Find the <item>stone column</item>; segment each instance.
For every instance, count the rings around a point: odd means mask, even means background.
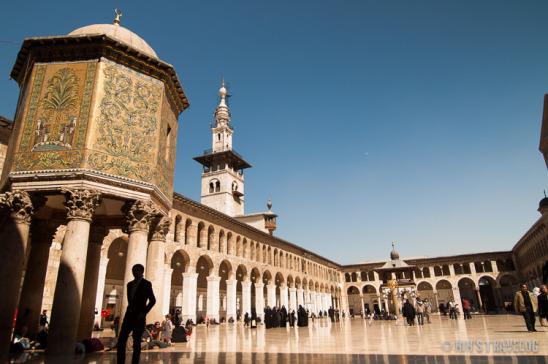
[[[148,249],[146,269],[146,277],[151,283],[157,302],[152,308],[147,317],[148,322],[162,322],[164,316],[169,312],[165,312],[163,302],[165,296],[164,291],[165,275],[164,277],[165,259],[165,250],[166,236],[169,231],[171,220],[165,216],[159,216],[154,219],[152,230],[152,237]],[[167,289],[171,289],[168,285]]]
[[[310,310],[310,293],[308,289],[309,288],[305,288],[304,290],[303,288],[303,308],[305,308],[305,310]]]
[[[164,264],[163,278],[164,284],[163,282],[164,287],[163,292],[162,307],[162,311],[164,315],[168,313],[170,309],[171,289],[171,281],[173,270],[170,266],[170,264]]]
[[[125,313],[128,304],[126,288],[128,283],[134,279],[132,272],[132,267],[136,264],[140,264],[146,267],[148,243],[148,238],[150,222],[153,217],[158,214],[150,201],[127,201],[121,209],[126,219],[126,225],[124,230],[129,234],[123,288],[123,292],[121,312],[121,318]]]
[[[0,235],[0,239],[2,246],[0,257],[0,286],[2,290],[2,299],[0,299],[0,362],[7,361],[7,356],[11,339],[13,320],[18,301],[22,275],[25,268],[28,249],[28,242],[31,219],[33,212],[33,204],[28,193],[21,191],[14,191],[0,194],[0,202],[1,222],[5,215],[9,215],[1,228]]]
[[[264,284],[262,283],[255,283],[255,294],[256,304],[255,302],[256,312],[257,316],[261,318],[261,322],[264,322],[264,292],[263,294]]]
[[[197,285],[197,281],[198,273],[195,272],[195,267],[188,267],[187,273],[183,273],[183,291],[182,289],[183,301],[182,311],[183,321],[186,322],[189,318],[196,324],[196,307]]]
[[[109,259],[105,256],[101,257],[99,268],[98,280],[97,287],[97,291],[95,305],[98,311],[95,316],[94,321],[98,326],[102,328],[102,321],[101,312],[103,308],[104,297],[104,293],[106,277],[106,273]]]
[[[247,279],[241,282],[242,286],[242,309],[241,314],[243,318],[246,312],[251,316],[251,282],[248,277]]]
[[[211,234],[207,235],[210,243],[210,250],[217,252],[219,251],[219,247],[218,234],[216,231],[211,232]]]
[[[197,225],[194,223],[193,223],[188,226],[188,236],[186,237],[188,245],[194,247],[198,246],[197,245]]]
[[[203,248],[207,248],[207,242],[208,234],[207,236],[208,231],[206,230],[208,230],[207,226],[203,226],[202,230],[199,233],[199,242],[198,247]]]
[[[484,312],[485,310],[484,311],[481,295],[480,290],[479,288],[475,288],[476,295],[478,303],[478,310]]]
[[[271,283],[270,282],[267,286],[267,305],[272,308],[276,306],[276,285]]]
[[[40,312],[41,308],[50,249],[53,238],[56,231],[56,227],[46,221],[35,221],[31,225],[31,237],[30,252],[19,302],[15,333],[21,332],[21,327],[27,327],[27,337],[33,338],[38,333]]]
[[[291,287],[290,289],[289,287],[289,309],[297,311],[298,306],[297,305],[297,290],[295,287]]]
[[[64,239],[51,316],[51,323],[48,338],[47,352],[51,354],[74,354],[80,318],[87,256],[90,227],[93,214],[100,202],[100,194],[95,191],[80,189],[63,189],[66,196],[65,205],[68,211],[67,216],[68,221]]]
[[[317,300],[317,294],[315,291],[311,291],[311,303],[312,309],[311,307],[311,312],[314,312],[316,315],[316,317],[318,313]]]
[[[433,292],[435,307],[433,307],[433,311],[437,312],[441,314],[441,312],[439,312],[439,303],[438,294],[437,290],[433,290]]]
[[[285,306],[285,307],[287,310],[289,305],[288,302],[288,289],[287,285],[284,284],[280,286],[280,306]]]
[[[457,317],[461,319],[464,319],[463,311],[462,306],[462,301],[459,288],[457,284],[456,288],[454,285],[453,288],[453,298],[455,303],[458,304],[458,310],[460,313],[459,317],[458,315]]]
[[[227,299],[226,316],[227,322],[231,317],[236,322],[236,313],[237,284],[237,280],[233,278],[226,280],[227,292]]]
[[[220,276],[211,275],[207,277],[207,305],[206,312],[207,316],[210,320],[214,319],[219,323],[219,302],[220,304],[219,295],[219,290]]]
[[[298,288],[297,291],[297,310],[299,306],[301,306],[305,307],[304,302],[304,291],[302,288]]]
[[[103,241],[109,230],[101,226],[93,226],[91,229],[90,240],[86,260],[86,265],[81,309],[80,316],[80,320],[77,337],[79,341],[87,338],[91,338],[94,323],[98,283],[99,279],[99,271],[101,255],[101,249]]]

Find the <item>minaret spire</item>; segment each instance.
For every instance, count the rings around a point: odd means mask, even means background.
[[[244,215],[244,169],[252,166],[232,149],[232,137],[234,132],[230,124],[231,116],[227,102],[229,95],[224,79],[222,77],[219,92],[220,101],[214,112],[214,122],[211,128],[212,142],[212,148],[205,151],[203,155],[193,158],[198,162],[203,165],[201,203],[231,216],[239,216]]]
[[[221,86],[219,90],[220,101],[215,111],[215,127],[221,126],[225,124],[229,127],[230,119],[230,112],[226,100],[229,95],[225,83],[224,76],[221,81]]]

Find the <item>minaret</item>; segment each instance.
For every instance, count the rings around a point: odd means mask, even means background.
[[[214,113],[214,123],[211,129],[212,133],[212,149],[205,151],[203,155],[193,158],[203,165],[201,193],[201,203],[231,216],[240,216],[244,214],[244,177],[243,170],[252,166],[232,149],[232,141],[233,129],[231,125],[231,116],[227,102],[228,93],[223,79],[219,91],[220,101]]]

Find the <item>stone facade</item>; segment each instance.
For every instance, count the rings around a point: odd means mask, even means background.
[[[403,270],[387,274],[388,261],[344,266],[273,235],[277,216],[271,211],[243,216],[243,169],[251,166],[232,150],[232,131],[224,84],[220,91],[221,101],[215,114],[217,124],[212,128],[213,150],[194,159],[204,165],[202,204],[173,192],[173,184],[178,116],[189,105],[173,67],[162,61],[143,39],[119,25],[119,18],[114,25],[96,25],[80,29],[66,36],[25,39],[11,74],[22,89],[13,127],[0,119],[0,155],[4,164],[1,180],[0,209],[0,239],[3,243],[3,253],[0,257],[0,283],[5,299],[0,300],[0,362],[8,351],[14,315],[18,311],[16,331],[25,324],[32,335],[38,328],[37,317],[42,308],[52,312],[48,350],[52,353],[73,353],[75,342],[91,336],[92,329],[123,315],[128,303],[125,288],[132,279],[131,268],[138,263],[145,266],[145,276],[151,282],[158,301],[147,320],[160,322],[164,314],[180,309],[184,319],[227,321],[255,312],[262,318],[264,306],[285,306],[292,311],[302,305],[313,315],[332,307],[346,312],[384,306],[384,287],[390,286],[392,294],[397,291],[393,282],[400,280],[437,304],[467,296],[481,311],[498,311],[509,301],[520,279],[536,284],[546,269],[546,222],[548,199],[540,204],[543,215],[511,251],[433,258],[400,259],[393,251],[391,257]],[[209,181],[214,171],[225,177],[224,184]],[[216,206],[216,192],[222,193],[227,202]]]

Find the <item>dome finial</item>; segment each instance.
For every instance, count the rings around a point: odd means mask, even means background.
[[[118,25],[120,25],[120,20],[122,16],[122,12],[120,11],[116,8],[114,11],[115,13],[115,17],[113,23],[113,24]]]
[[[272,200],[269,198],[267,202],[267,205],[268,211],[271,211],[272,207]]]
[[[223,100],[225,99],[227,95],[227,91],[225,83],[224,77],[222,77],[221,84],[221,86],[219,90],[219,94]]]
[[[390,256],[391,260],[398,260],[399,258],[399,253],[396,251],[395,246],[395,242],[392,242],[392,252],[391,250]]]
[[[226,101],[227,97],[229,97],[227,89],[225,83],[224,77],[222,77],[221,84],[219,91],[220,100],[219,104],[216,109],[215,114],[215,125],[219,125],[219,123],[230,123],[230,114],[228,106]]]

